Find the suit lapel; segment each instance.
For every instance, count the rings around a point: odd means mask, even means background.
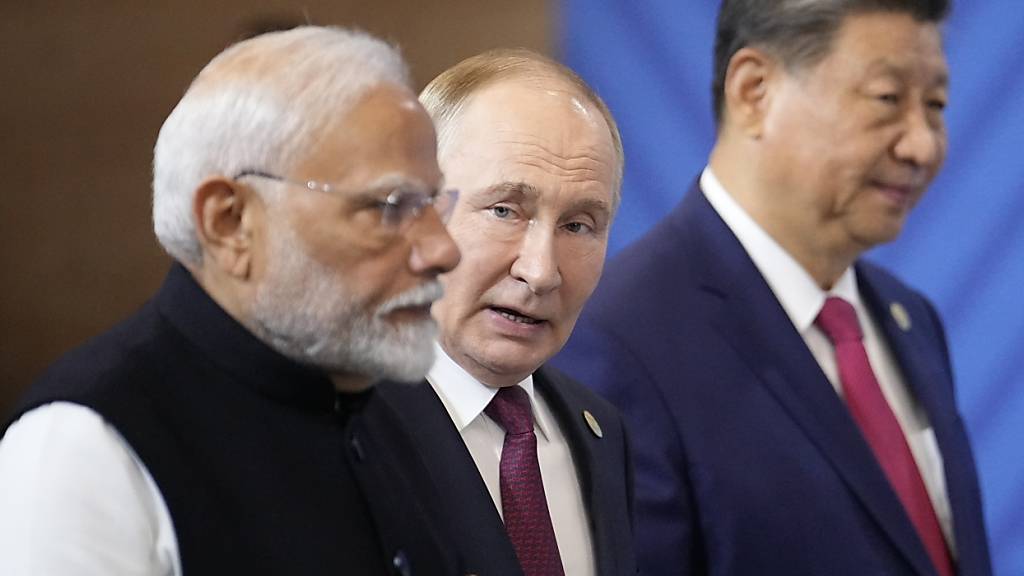
[[[932,312],[916,300],[907,301],[907,291],[868,266],[857,266],[861,293],[874,315],[902,371],[903,378],[926,413],[943,459],[946,492],[952,512],[953,532],[961,573],[976,573],[986,574],[990,572],[984,523],[982,517],[980,495],[972,452],[961,420],[958,415],[951,376],[944,352],[945,344],[937,318],[932,318]],[[903,317],[902,323],[896,320],[898,315]]]
[[[469,572],[484,575],[523,576],[500,516],[481,477],[474,461],[442,402],[428,382],[424,382],[414,386],[387,384],[387,395],[397,412],[403,415],[441,497],[442,507],[449,515],[461,555]]]
[[[560,386],[554,381],[558,376],[542,368],[534,373],[534,385],[544,397],[569,444],[588,515],[588,522],[592,534],[596,575],[614,574],[615,563],[611,552],[615,549],[611,527],[604,520],[603,503],[618,496],[612,493],[604,475],[599,473],[598,439],[587,426],[583,418],[583,411],[592,407],[584,405],[579,398],[571,395],[568,386]]]
[[[852,418],[764,279],[738,241],[696,186],[687,198],[689,215],[686,232],[696,247],[692,256],[701,279],[704,304],[699,311],[733,347],[739,357],[808,437],[909,562],[921,574],[933,574],[928,557],[898,499]]]
[[[932,424],[955,415],[955,403],[952,395],[943,392],[952,391],[952,384],[939,351],[922,340],[923,336],[915,326],[931,321],[919,307],[907,308],[908,303],[900,300],[901,292],[894,289],[864,266],[858,266],[859,287],[865,302],[882,332],[901,370],[904,379],[916,399],[923,406]],[[898,309],[905,325],[901,326],[893,309]]]

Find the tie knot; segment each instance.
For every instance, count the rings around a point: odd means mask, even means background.
[[[486,414],[504,428],[507,434],[520,434],[533,433],[533,420],[529,397],[525,390],[517,385],[500,388],[485,409]]]
[[[816,324],[835,345],[846,342],[859,342],[862,338],[862,333],[855,309],[851,304],[839,297],[828,297],[815,321]]]

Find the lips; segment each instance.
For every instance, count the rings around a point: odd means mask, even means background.
[[[917,196],[917,192],[920,188],[915,184],[908,184],[889,182],[878,180],[872,183],[874,187],[894,202],[901,205],[907,205]]]
[[[495,306],[492,306],[488,308],[506,319],[520,324],[531,325],[535,325],[544,321],[544,320],[531,316],[521,311],[515,309]]]

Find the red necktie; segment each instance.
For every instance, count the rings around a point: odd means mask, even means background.
[[[563,576],[563,569],[549,513],[537,456],[537,440],[533,430],[533,420],[529,397],[520,386],[501,387],[484,412],[506,430],[500,462],[500,489],[504,523],[525,576]]]
[[[950,555],[924,483],[898,421],[883,395],[869,362],[862,340],[862,334],[854,307],[841,298],[829,296],[815,322],[833,344],[841,382],[847,405],[918,533],[932,562],[941,576],[951,576],[955,573]]]

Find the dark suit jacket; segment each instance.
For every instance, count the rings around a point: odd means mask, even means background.
[[[638,555],[645,574],[781,575],[796,576],[933,575],[926,552],[860,431],[750,257],[695,185],[680,205],[644,237],[611,261],[568,346],[553,362],[610,399],[624,412],[634,438]],[[982,576],[991,572],[973,455],[955,402],[951,368],[943,329],[931,303],[881,269],[861,261],[856,266],[860,292],[888,342],[913,394],[928,416],[943,457],[961,575]],[[889,310],[897,302],[908,312],[912,326],[901,330]]]
[[[542,367],[534,375],[535,388],[547,401],[570,446],[589,516],[597,575],[636,575],[636,561],[633,550],[632,525],[632,477],[627,439],[620,415],[610,404],[576,382],[549,368]],[[466,571],[483,576],[523,576],[501,519],[471,456],[442,402],[429,384],[424,382],[415,386],[387,383],[379,385],[376,401],[384,401],[404,419],[440,493],[442,508],[450,511],[452,527]],[[590,410],[600,425],[603,437],[594,434],[582,416],[584,410]]]

